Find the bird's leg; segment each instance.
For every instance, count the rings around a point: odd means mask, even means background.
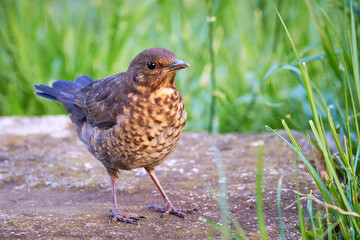
[[[146,169],[146,170],[158,188],[163,197],[165,203],[164,207],[155,206],[153,205],[148,207],[154,210],[159,212],[163,212],[160,216],[160,218],[170,214],[170,213],[182,218],[183,218],[187,217],[185,213],[192,213],[193,211],[197,211],[199,210],[195,208],[189,209],[176,209],[171,202],[167,196],[156,176],[155,173],[154,169]]]
[[[143,216],[128,217],[120,214],[120,211],[117,204],[116,189],[115,183],[116,179],[115,175],[111,174],[109,174],[111,183],[112,194],[113,200],[114,208],[115,209],[111,210],[111,222],[115,221],[119,221],[127,223],[137,223],[140,218],[146,218]]]

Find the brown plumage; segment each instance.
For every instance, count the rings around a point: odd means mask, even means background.
[[[42,91],[34,94],[62,103],[68,112],[80,139],[84,142],[88,149],[105,167],[111,179],[114,207],[112,211],[112,219],[129,223],[136,222],[140,217],[125,217],[121,215],[117,204],[115,186],[115,182],[120,170],[130,170],[136,168],[145,168],[163,196],[165,203],[165,207],[150,206],[153,210],[163,212],[161,217],[170,213],[180,217],[185,217],[185,212],[191,212],[197,209],[176,209],[169,200],[156,177],[154,170],[157,165],[161,164],[174,149],[184,128],[186,121],[186,114],[182,98],[175,86],[175,77],[177,70],[189,67],[188,63],[178,60],[174,53],[163,48],[152,48],[142,52],[131,62],[127,71],[94,82],[90,77],[83,75],[77,78],[74,82],[62,80],[58,80],[50,87],[42,85],[34,85],[35,89]]]

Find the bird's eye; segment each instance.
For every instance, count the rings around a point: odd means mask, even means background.
[[[147,64],[148,69],[152,70],[156,68],[156,67],[155,63],[149,61]]]

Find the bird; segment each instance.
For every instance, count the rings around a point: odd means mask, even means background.
[[[51,87],[44,85],[32,85],[36,90],[35,95],[61,103],[68,113],[80,140],[84,143],[91,154],[103,164],[110,178],[113,203],[110,217],[111,221],[118,221],[128,223],[136,223],[145,216],[126,216],[121,214],[117,201],[115,182],[122,170],[130,170],[143,167],[147,172],[159,190],[164,200],[164,206],[153,205],[148,208],[162,213],[160,217],[172,214],[181,218],[185,218],[187,213],[198,212],[198,208],[180,209],[175,208],[162,187],[155,173],[155,167],[161,164],[173,152],[186,123],[187,115],[182,97],[175,84],[175,77],[178,70],[191,66],[186,62],[178,59],[173,52],[164,48],[150,48],[139,53],[130,63],[127,71],[95,81],[87,75],[78,76],[75,81],[61,80],[56,80]]]

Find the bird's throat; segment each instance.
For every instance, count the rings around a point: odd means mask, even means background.
[[[175,78],[176,72],[169,72],[166,77],[165,80],[164,79],[161,85],[161,87],[169,88],[175,86]]]

